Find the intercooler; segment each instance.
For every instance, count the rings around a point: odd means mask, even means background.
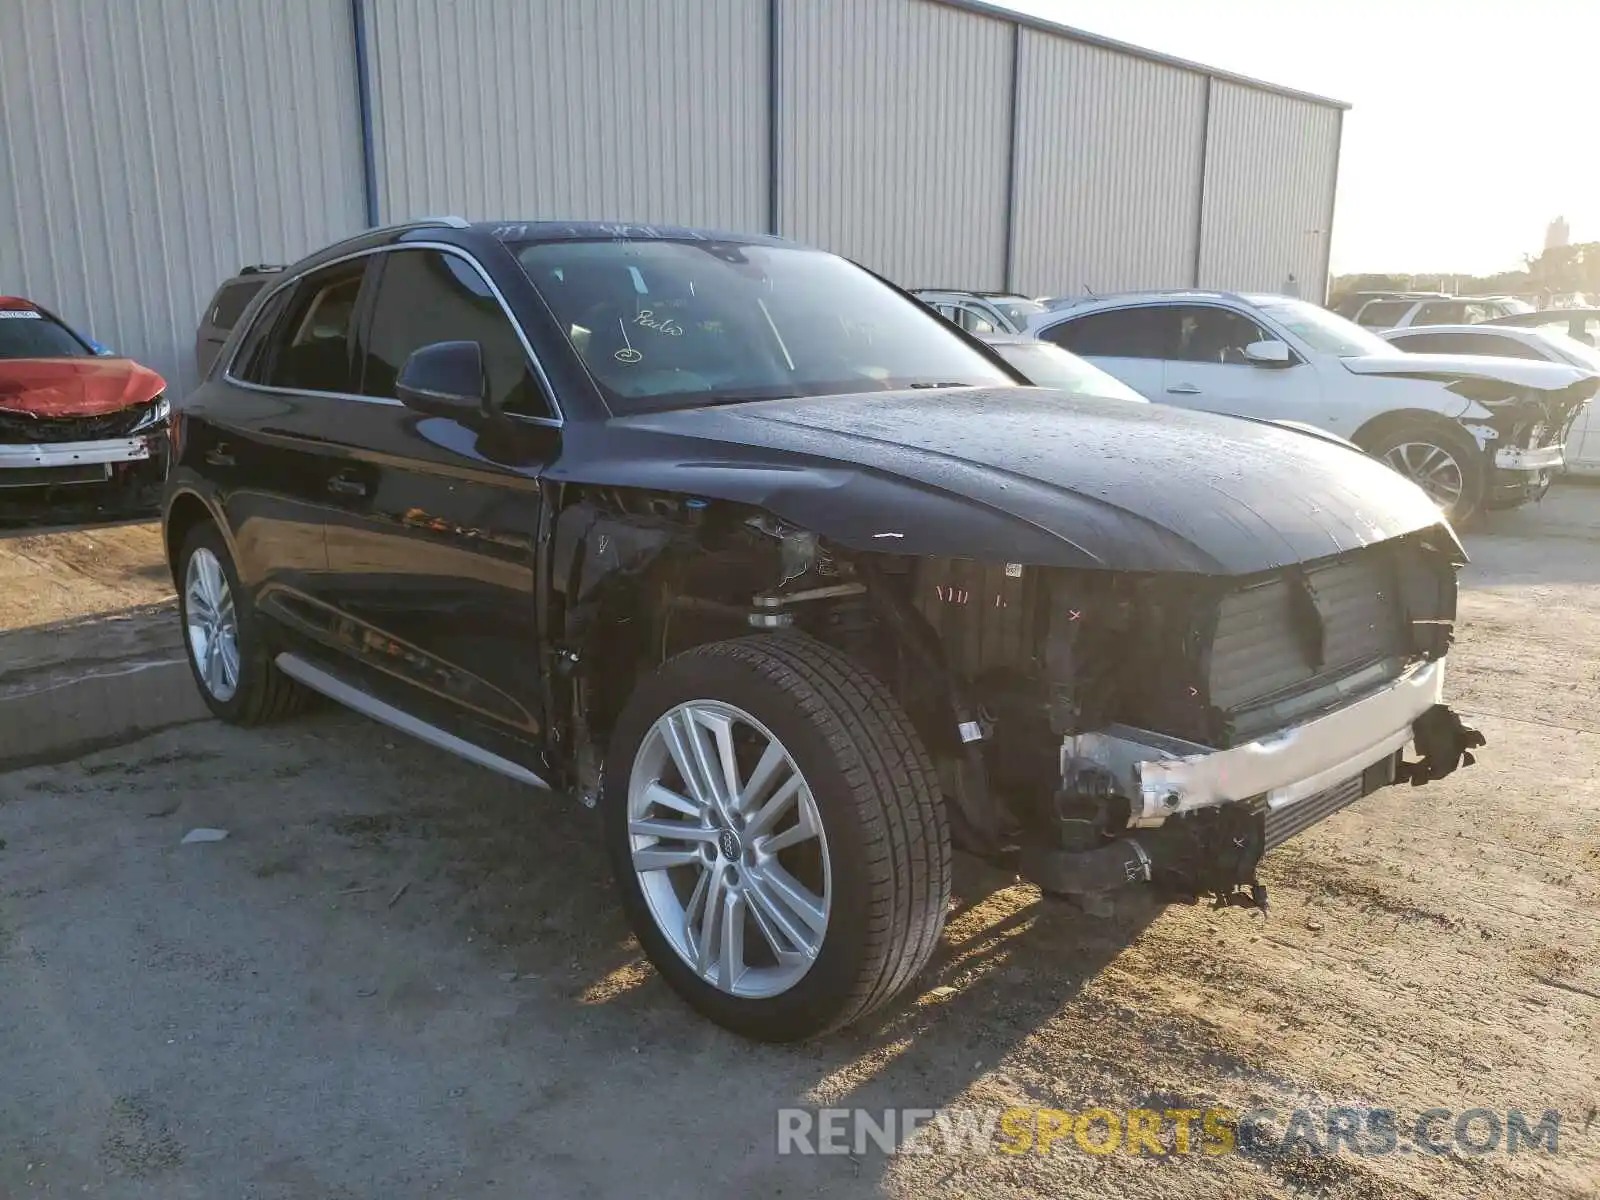
[[[1224,596],[1218,605],[1216,629],[1211,641],[1206,678],[1209,699],[1235,737],[1248,736],[1291,720],[1304,708],[1292,701],[1316,690],[1317,683],[1335,681],[1387,660],[1396,672],[1411,646],[1392,558],[1380,546],[1319,567],[1297,568]]]
[[[967,681],[994,680],[1013,695],[1031,679],[1039,706],[1049,706],[1056,734],[1118,722],[1221,748],[1300,721],[1313,712],[1393,679],[1420,648],[1413,620],[1438,618],[1445,638],[1454,612],[1453,578],[1447,566],[1424,570],[1424,555],[1405,543],[1387,543],[1242,581],[1202,576],[1138,576],[1099,571],[1059,571],[924,559],[909,582],[915,604],[936,634],[949,664]],[[978,687],[980,701],[995,691],[993,686]]]

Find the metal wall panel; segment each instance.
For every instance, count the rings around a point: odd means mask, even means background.
[[[219,282],[246,263],[289,260],[360,228],[362,208],[349,0],[233,0],[224,6],[177,0],[47,0],[0,4],[0,202],[9,217],[0,228],[0,292],[28,295],[97,339],[161,372],[176,396],[194,384],[193,346],[198,318]]]
[[[1219,80],[1212,85],[1199,282],[1202,286],[1240,290],[1296,291],[1302,297],[1320,302],[1324,297],[1342,112],[1335,108]]]
[[[923,0],[780,0],[779,232],[851,257],[905,286],[1000,287],[1003,281],[1013,25]]]
[[[564,217],[703,225],[762,232],[767,222],[767,4],[763,0],[385,0],[368,8],[380,218],[386,222],[446,211],[477,220],[505,217]]]
[[[1013,285],[1030,296],[1193,285],[1205,127],[1206,78],[1192,72],[1025,28],[1019,51],[1018,135]]]

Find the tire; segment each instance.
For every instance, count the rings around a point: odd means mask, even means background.
[[[780,634],[705,644],[674,657],[639,685],[619,718],[609,749],[602,800],[608,854],[624,909],[644,950],[668,984],[702,1015],[743,1036],[770,1042],[796,1041],[844,1026],[894,999],[925,966],[938,941],[950,895],[951,846],[935,769],[906,712],[885,686],[844,654],[809,638]],[[719,749],[730,746],[738,780],[752,793],[746,808],[697,803],[668,741],[675,727],[682,751],[692,730],[707,753],[706,765],[720,764]],[[693,833],[653,839],[637,822],[664,816]],[[751,785],[774,743],[786,759],[763,788]],[[714,924],[693,902],[703,892],[724,902]],[[654,781],[683,803],[664,806],[644,799]],[[763,816],[788,789],[798,797],[767,826]],[[784,888],[796,882],[820,905],[792,905]],[[723,954],[729,929],[741,930],[736,961]],[[698,860],[646,867],[664,847],[668,861],[698,852]],[[691,959],[708,944],[707,973]],[[813,941],[809,954],[794,953],[806,938]]]
[[[1368,453],[1419,484],[1439,506],[1453,526],[1463,528],[1473,523],[1483,511],[1489,482],[1489,468],[1483,452],[1466,433],[1428,424],[1412,424],[1397,427],[1364,444]],[[1447,490],[1459,489],[1458,495],[1452,499],[1418,475],[1426,473],[1430,464],[1440,465],[1440,455],[1454,466],[1442,470],[1442,480],[1455,480]]]
[[[179,612],[187,661],[203,700],[218,719],[240,726],[253,726],[283,719],[305,709],[312,694],[277,669],[259,618],[238,579],[236,570],[220,531],[211,522],[203,522],[188,532],[180,552],[177,575],[182,584],[179,589]],[[201,662],[196,626],[205,626],[207,603],[197,576],[214,563],[225,589],[223,609],[231,607],[236,652],[231,673],[222,665],[222,682],[232,686],[217,687],[218,675],[207,676],[208,669],[218,665],[209,655]],[[194,594],[198,584],[202,594]]]

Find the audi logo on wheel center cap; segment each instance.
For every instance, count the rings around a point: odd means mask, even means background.
[[[736,835],[731,829],[722,829],[718,841],[719,849],[723,857],[730,860],[738,859],[740,851],[740,844]]]

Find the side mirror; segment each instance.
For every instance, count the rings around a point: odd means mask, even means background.
[[[473,341],[449,341],[426,345],[411,353],[402,367],[396,382],[396,395],[405,406],[425,414],[456,419],[482,416],[485,408],[486,388],[480,344]]]
[[[1274,340],[1263,340],[1244,346],[1243,353],[1247,361],[1254,365],[1272,367],[1288,366],[1292,360],[1290,349],[1285,342]]]

